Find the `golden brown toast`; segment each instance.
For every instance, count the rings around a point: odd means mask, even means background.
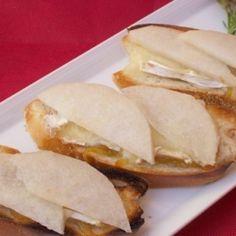
[[[124,204],[131,227],[133,230],[137,229],[144,223],[144,219],[142,217],[143,211],[140,207],[139,202],[140,198],[144,195],[147,190],[148,186],[146,182],[140,178],[124,173],[118,171],[110,170],[104,170],[103,173],[111,180],[120,196]],[[44,227],[30,219],[22,215],[11,209],[7,208],[3,206],[0,206],[0,234],[3,235],[31,235],[29,236],[35,235],[36,236],[57,235],[56,233],[48,230]],[[113,232],[120,231],[117,228],[104,224],[97,226],[86,223],[75,219],[69,218],[66,222],[65,235],[80,236],[104,236],[109,235]],[[11,153],[9,154],[20,153],[16,149],[0,145],[0,152],[3,153]]]

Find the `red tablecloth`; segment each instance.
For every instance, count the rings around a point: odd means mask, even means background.
[[[131,24],[167,3],[170,0],[128,0],[124,1],[120,0],[69,0],[71,1],[59,0],[55,1],[51,0],[0,0],[0,101],[4,99],[60,66],[99,43],[110,36]],[[177,235],[236,235],[236,189],[228,194],[178,233]]]

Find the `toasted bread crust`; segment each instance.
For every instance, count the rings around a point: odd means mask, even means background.
[[[18,151],[17,149],[2,145],[0,145],[0,153],[5,153],[14,154],[19,153],[19,149]]]
[[[156,84],[149,84],[149,86],[158,87],[160,87],[173,90],[179,92],[188,94],[193,96],[197,99],[201,99],[202,100],[208,105],[213,105],[221,107],[227,110],[232,111],[236,113],[236,100],[235,100],[231,98],[231,94],[233,93],[234,88],[232,88],[228,89],[228,92],[224,93],[218,93],[213,90],[207,90],[209,91],[192,88],[194,89],[189,89],[182,87],[183,88],[171,87],[166,85]],[[113,74],[113,81],[120,89],[125,88],[130,86],[141,85],[145,85],[145,81],[142,82],[134,79],[125,74],[123,71],[119,71]]]
[[[68,155],[72,157],[87,161],[92,165],[99,169],[116,169],[125,171],[125,172],[134,174],[146,179],[151,187],[164,186],[189,186],[209,183],[221,178],[224,174],[227,168],[231,164],[231,160],[223,163],[217,166],[206,169],[204,169],[198,166],[193,166],[186,168],[186,166],[180,166],[176,167],[175,164],[170,163],[162,163],[154,165],[150,165],[146,163],[140,164],[130,163],[121,157],[111,157],[103,153],[97,152],[96,148],[87,147],[74,143],[66,142],[60,137],[58,131],[61,129],[50,129],[45,125],[43,117],[49,112],[49,108],[39,100],[35,100],[25,108],[25,117],[28,131],[40,149],[45,149]]]
[[[128,28],[128,31],[134,30],[136,29],[145,27],[150,26],[157,26],[170,28],[183,31],[184,32],[189,30],[193,30],[196,28],[188,27],[180,26],[176,25],[164,24],[152,23],[148,23],[146,24],[141,24],[132,26]]]
[[[144,219],[142,217],[143,211],[140,206],[138,201],[146,192],[148,187],[147,183],[142,179],[120,171],[110,170],[101,170],[112,182],[120,196],[123,202],[132,230],[137,229],[144,223]],[[17,235],[41,235],[54,235],[54,233],[48,230],[36,222],[20,214],[13,210],[6,207],[0,205],[0,232],[9,232],[4,228],[11,226],[11,228],[16,229],[16,233],[14,229],[12,234]],[[101,226],[97,226],[91,225],[75,219],[69,218],[66,222],[65,235],[76,236],[106,236],[111,233],[120,230],[114,227],[104,224]],[[16,149],[5,146],[0,145],[0,153],[6,153],[13,154],[20,152]]]

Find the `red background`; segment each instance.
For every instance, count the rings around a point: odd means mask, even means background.
[[[1,101],[60,66],[138,20],[169,2],[169,0],[79,0],[59,0],[55,1],[51,0],[0,0],[0,101]],[[176,235],[236,235],[236,188],[215,204],[184,228]]]

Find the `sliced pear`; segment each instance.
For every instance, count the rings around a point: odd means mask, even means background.
[[[76,123],[76,124],[101,137],[112,144],[117,145],[127,151],[148,162],[152,163],[154,162],[150,128],[148,123],[144,116],[134,103],[121,94],[117,92],[113,89],[103,85],[76,83],[74,84],[63,84],[51,88],[39,95],[39,99],[49,106],[56,110],[61,115],[67,119]]]
[[[233,35],[228,34],[220,32],[204,30],[191,30],[181,34],[181,39],[186,40],[184,41],[188,43],[210,55],[218,59],[227,65],[231,66],[235,68],[236,68],[236,37]]]
[[[14,160],[12,157],[11,161],[16,167],[16,175],[19,180],[23,182],[26,188],[30,193],[48,201],[75,211],[102,222],[122,229],[128,232],[131,232],[131,230],[127,216],[122,202],[112,183],[102,174],[94,168],[85,162],[62,155],[46,151],[23,154],[16,154]]]
[[[219,140],[217,131],[214,123],[212,119],[202,103],[197,100],[192,96],[169,90],[161,88],[156,88],[145,86],[132,86],[134,87],[129,87],[122,90],[125,95],[136,103],[144,113],[152,126],[160,135],[166,139],[167,147],[162,147],[168,149],[171,147],[175,150],[182,152],[191,157],[193,161],[203,166],[210,165],[214,165],[215,163]],[[166,142],[161,141],[162,145]]]
[[[153,54],[157,54],[175,62],[179,63],[180,67],[184,65],[188,69],[194,70],[199,73],[209,77],[209,80],[216,80],[224,83],[230,86],[236,86],[236,77],[232,74],[230,70],[225,64],[220,61],[216,59],[188,44],[179,37],[184,33],[180,31],[166,27],[154,26],[148,26],[135,29],[130,31],[128,37],[129,41],[143,47]]]
[[[14,210],[19,213],[43,225],[49,229],[62,234],[64,231],[64,214],[63,207],[39,197],[36,195],[29,192],[26,188],[22,180],[18,179],[16,175],[17,173],[17,168],[10,160],[15,157],[10,154],[0,154],[0,187],[1,191],[0,198],[0,204],[4,206]],[[30,165],[26,169],[30,170]]]

